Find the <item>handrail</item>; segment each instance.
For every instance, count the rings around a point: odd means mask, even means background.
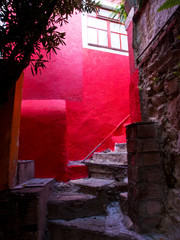
[[[93,154],[95,150],[101,146],[101,144],[105,142],[106,140],[107,139],[111,136],[113,132],[119,128],[130,116],[130,114],[124,118],[111,132],[107,135],[108,136],[104,138],[91,152],[82,160],[81,159],[82,163],[84,161]]]

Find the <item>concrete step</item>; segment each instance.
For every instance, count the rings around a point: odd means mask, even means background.
[[[124,181],[124,180],[127,176],[127,165],[123,164],[111,163],[98,163],[91,161],[86,161],[86,165],[88,166],[88,173],[89,177],[96,178],[107,179],[119,181]]]
[[[103,179],[91,178],[87,178],[85,179],[81,179],[70,181],[73,184],[79,188],[79,191],[85,193],[94,195],[98,197],[98,201],[102,202],[105,205],[111,201],[119,200],[119,196],[120,192],[128,191],[127,190],[127,185],[129,185],[125,182],[119,182],[112,180]]]
[[[127,162],[127,152],[125,151],[123,152],[111,152],[105,153],[101,152],[99,153],[97,152],[93,154],[93,160],[97,163],[105,163],[103,162],[112,163],[110,162],[117,163],[126,164]]]
[[[126,233],[121,232],[121,230],[115,232],[111,231],[107,231],[108,226],[106,226],[106,217],[102,216],[95,216],[97,217],[86,218],[76,219],[69,221],[57,220],[49,221],[48,224],[48,229],[50,230],[51,234],[51,239],[54,240],[61,240],[59,239],[66,240],[115,240],[134,240],[138,239],[133,236],[129,235]],[[113,228],[113,226],[110,227]]]
[[[113,180],[98,179],[94,178],[82,178],[84,179],[71,180],[70,183],[75,185],[79,187],[81,192],[96,195],[100,194],[98,193],[104,191],[108,188],[115,184],[115,181]]]
[[[125,143],[115,143],[114,151],[117,152],[127,152],[127,144]]]
[[[34,178],[35,172],[34,165],[34,161],[32,160],[20,160],[18,161],[17,176],[17,183],[18,185],[29,180]]]
[[[93,195],[81,193],[79,193],[71,191],[70,192],[64,191],[60,191],[62,192],[53,193],[50,197],[48,203],[48,219],[59,219],[70,220],[75,218],[88,217],[96,215],[101,215],[105,214],[105,210],[102,202]]]
[[[165,235],[159,234],[143,234],[141,235],[133,231],[129,230],[126,224],[131,224],[127,223],[129,219],[127,220],[120,216],[119,218],[118,213],[113,215],[103,216],[95,216],[87,218],[80,218],[74,219],[70,221],[60,220],[52,220],[48,221],[48,227],[50,238],[48,239],[55,240],[111,240],[150,240],[154,239],[161,240],[168,240]]]

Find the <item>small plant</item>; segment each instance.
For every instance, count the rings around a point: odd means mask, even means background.
[[[112,18],[116,18],[114,17],[118,16],[120,22],[123,23],[124,23],[127,17],[127,14],[124,7],[124,1],[126,0],[122,0],[122,2],[119,2],[115,9],[116,10],[113,10],[111,17]]]
[[[143,90],[142,86],[138,86],[139,91],[142,91]]]
[[[167,0],[163,3],[165,4],[162,4],[159,8],[157,12],[159,12],[166,9],[171,8],[177,5],[180,5],[180,0]]]

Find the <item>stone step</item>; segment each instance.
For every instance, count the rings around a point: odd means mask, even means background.
[[[127,144],[125,143],[115,143],[114,150],[116,152],[126,152],[127,150]]]
[[[127,176],[127,165],[123,164],[125,165],[114,163],[98,163],[91,161],[87,161],[86,164],[88,167],[88,173],[89,177],[96,178],[107,179],[119,181],[124,181],[124,180]]]
[[[53,193],[50,197],[48,203],[48,219],[59,219],[70,220],[75,218],[88,217],[96,215],[101,215],[105,214],[105,210],[102,201],[100,201],[93,195],[81,193],[73,192],[74,191],[69,192],[65,191],[62,191],[57,193]]]
[[[17,177],[17,183],[18,185],[29,180],[34,178],[35,172],[34,165],[34,161],[32,160],[18,160]]]
[[[80,218],[69,221],[59,220],[54,220],[48,221],[48,228],[50,232],[52,240],[60,240],[58,239],[67,240],[121,240],[137,240],[141,238],[139,238],[135,236],[139,234],[132,233],[131,231],[126,230],[122,223],[117,218],[115,213],[115,217],[96,216],[88,218]],[[146,239],[142,237],[141,240]]]
[[[79,188],[79,191],[85,193],[94,195],[98,197],[98,201],[103,202],[106,204],[110,201],[119,200],[119,196],[120,192],[128,191],[127,190],[127,185],[129,185],[125,182],[118,182],[114,180],[101,179],[93,178],[87,178],[85,179],[81,179],[69,181],[73,184]]]
[[[105,163],[103,162],[112,163],[110,162],[125,164],[127,163],[127,152],[125,151],[123,152],[111,152],[105,153],[101,152],[99,153],[97,152],[93,154],[93,160],[97,163]]]
[[[115,184],[115,181],[113,180],[98,179],[94,178],[82,178],[84,179],[71,180],[70,183],[75,185],[79,187],[81,192],[91,194],[96,195],[100,194],[98,193],[104,191],[107,189],[111,187]]]

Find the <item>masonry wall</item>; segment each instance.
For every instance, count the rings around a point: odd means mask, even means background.
[[[179,230],[180,205],[179,203],[180,187],[180,117],[180,42],[179,38],[180,32],[179,9],[173,8],[157,13],[157,8],[165,1],[159,0],[157,1],[149,0],[144,6],[140,13],[136,14],[134,18],[134,31],[133,42],[136,64],[139,68],[139,72],[140,84],[139,82],[142,121],[154,121],[159,123],[162,129],[163,162],[163,166],[166,177],[166,182],[168,186],[168,192],[166,208],[166,214],[161,228],[170,232],[170,239],[179,239]],[[154,38],[158,32],[176,10],[176,12],[155,39]],[[153,42],[141,56],[142,52],[151,41]]]

